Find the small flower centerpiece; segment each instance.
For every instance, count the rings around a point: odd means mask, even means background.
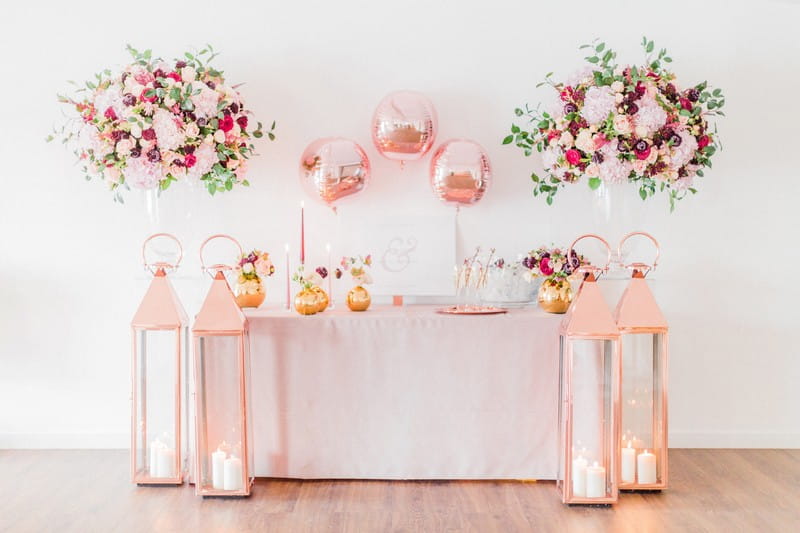
[[[724,97],[720,88],[712,89],[707,82],[681,86],[675,74],[666,67],[673,61],[664,48],[656,52],[654,41],[643,38],[642,43],[647,58],[643,65],[621,65],[616,62],[616,53],[600,41],[580,47],[589,51],[587,66],[563,82],[554,81],[550,72],[538,86],[548,85],[556,92],[558,102],[548,111],[517,107],[515,114],[528,120],[528,126],[512,125],[510,134],[503,139],[503,144],[515,144],[528,156],[535,150],[541,154],[545,177],[533,173],[534,195],[542,195],[550,205],[559,189],[584,178],[593,190],[602,184],[629,183],[636,185],[643,201],[657,192],[668,193],[671,211],[688,193],[697,193],[693,178],[704,175],[704,168],[711,168],[711,158],[720,146],[716,128],[708,119],[723,115]]]
[[[234,271],[237,276],[237,280],[234,291],[237,303],[241,307],[259,307],[264,301],[266,294],[262,279],[271,276],[275,273],[275,268],[270,259],[269,254],[256,249],[247,254],[241,254]]]
[[[590,263],[585,257],[572,250],[569,256],[559,248],[541,247],[529,253],[522,261],[522,266],[528,270],[526,276],[531,278],[542,277],[543,279],[538,292],[538,301],[541,308],[545,311],[551,313],[565,313],[571,303],[573,296],[570,280],[575,274],[578,268]]]
[[[340,264],[341,270],[337,269],[337,278],[341,277],[343,272],[348,272],[356,286],[349,291],[347,297],[347,305],[353,311],[364,311],[368,309],[371,303],[371,298],[369,292],[362,285],[372,284],[372,278],[367,269],[372,266],[372,259],[370,254],[365,256],[343,257]]]
[[[300,265],[293,275],[292,280],[301,286],[301,290],[295,297],[294,303],[296,311],[302,315],[312,315],[324,310],[328,303],[326,296],[324,306],[320,306],[323,302],[319,293],[319,286],[322,284],[324,277],[319,271],[321,268],[327,276],[327,271],[321,267],[311,272],[305,272],[305,265]]]
[[[210,194],[228,191],[238,185],[247,186],[247,160],[255,153],[251,138],[260,138],[265,134],[273,141],[275,122],[266,133],[259,121],[254,125],[237,85],[227,83],[222,72],[210,64],[217,54],[210,45],[194,53],[186,52],[182,58],[169,61],[153,56],[149,49],[141,52],[127,45],[133,61],[118,72],[104,70],[75,90],[73,96],[59,95],[59,101],[68,105],[74,113],[48,140],[57,136],[74,149],[87,180],[98,179],[105,182],[118,202],[124,201],[121,192],[130,188],[167,190],[173,182],[184,180],[200,180]]]

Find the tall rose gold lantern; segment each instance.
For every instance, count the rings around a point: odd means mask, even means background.
[[[227,239],[233,242],[241,255],[241,245],[228,235],[213,235],[201,245],[200,253],[203,270],[209,273],[213,279],[209,292],[197,316],[192,330],[194,339],[196,459],[195,480],[196,494],[203,496],[249,496],[253,482],[252,418],[250,414],[250,363],[248,322],[238,305],[225,277],[225,272],[231,270],[230,265],[218,264],[206,267],[203,258],[203,249],[213,239]]]
[[[620,333],[597,284],[598,277],[608,269],[611,253],[608,243],[597,235],[583,235],[573,242],[567,257],[571,259],[574,246],[584,238],[595,238],[605,245],[608,253],[605,267],[584,266],[577,270],[584,275],[583,281],[561,324],[560,331],[559,429],[560,443],[560,455],[557,485],[560,489],[563,504],[612,504],[618,500],[618,472],[617,445],[619,438]]]
[[[650,239],[656,247],[656,255],[652,264],[637,262],[625,265],[632,273],[631,279],[616,308],[615,320],[622,336],[621,427],[623,433],[620,443],[620,490],[661,490],[667,487],[668,476],[667,393],[668,325],[649,288],[645,278],[650,271],[656,268],[660,252],[658,242],[649,234],[642,232],[633,232],[624,237],[618,246],[618,255],[628,238],[639,235]]]
[[[187,364],[188,322],[186,313],[167,277],[168,272],[177,269],[182,257],[182,249],[178,240],[172,235],[161,233],[150,236],[143,244],[142,253],[144,265],[154,276],[146,293],[131,323],[133,340],[132,379],[131,474],[133,483],[146,484],[179,485],[183,482],[187,464],[187,418],[182,416],[182,405],[187,403]],[[172,239],[177,244],[177,259],[174,264],[163,262],[149,263],[146,256],[148,242],[158,238]]]

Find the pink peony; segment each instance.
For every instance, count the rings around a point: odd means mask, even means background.
[[[622,160],[618,158],[618,151],[608,144],[601,150],[604,160],[599,166],[599,176],[601,180],[606,183],[613,184],[623,183],[627,180],[632,168],[631,164],[626,160]]]
[[[200,93],[191,95],[191,100],[195,107],[195,114],[199,117],[208,118],[215,117],[217,113],[217,106],[219,102],[219,95],[215,90],[211,89],[205,85],[200,85]]]
[[[199,178],[210,171],[215,163],[218,161],[217,153],[214,147],[204,143],[194,151],[194,155],[196,159],[195,164],[189,169],[187,174],[189,178]]]
[[[156,136],[159,148],[163,151],[174,150],[183,145],[185,141],[185,137],[181,128],[181,124],[172,113],[163,109],[159,109],[154,112],[153,122],[152,127]]]
[[[129,158],[123,172],[126,182],[135,188],[142,189],[152,189],[156,188],[164,177],[160,163],[151,163],[144,157],[137,158]]]
[[[667,118],[667,113],[654,98],[647,96],[640,99],[638,103],[638,111],[633,116],[634,123],[638,133],[644,134],[641,136],[648,136],[661,128],[666,124]],[[640,133],[639,129],[643,129]]]

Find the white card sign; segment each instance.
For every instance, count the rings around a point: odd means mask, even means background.
[[[343,255],[371,254],[373,261],[371,272],[375,283],[368,290],[377,295],[434,296],[454,293],[453,274],[455,262],[456,227],[454,215],[390,215],[365,225],[362,219],[354,220],[342,219],[341,243]]]

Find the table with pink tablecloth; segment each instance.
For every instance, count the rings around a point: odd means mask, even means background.
[[[506,314],[486,316],[457,316],[437,314],[433,306],[376,307],[359,314],[342,307],[309,317],[273,308],[246,311],[250,323],[255,460],[255,474],[262,477],[392,479],[555,479],[557,464],[558,329],[561,316],[546,314],[537,309],[512,310]]]

